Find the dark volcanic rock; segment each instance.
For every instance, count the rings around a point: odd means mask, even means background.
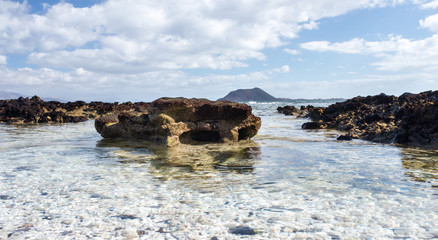
[[[80,122],[113,112],[147,108],[148,104],[146,103],[130,103],[130,102],[122,104],[114,103],[92,102],[88,104],[82,101],[63,103],[56,101],[42,101],[39,97],[35,96],[31,98],[25,98],[21,97],[15,100],[0,100],[0,123],[52,123],[75,122]]]
[[[217,100],[220,101],[224,100],[238,102],[259,101],[266,102],[273,101],[277,101],[278,99],[259,88],[254,88],[252,89],[239,89],[231,92],[223,98]]]
[[[300,111],[300,110],[293,106],[285,105],[287,106],[282,107],[278,107],[277,110],[280,113],[282,113],[286,115],[293,115],[295,113],[299,113]]]
[[[337,140],[340,141],[349,141],[353,140],[353,137],[349,135],[342,135],[338,137]]]
[[[312,130],[313,129],[323,129],[324,127],[321,122],[307,122],[302,125],[302,129]]]
[[[307,108],[303,107],[302,111],[307,111],[307,116],[313,121],[302,126],[306,129],[312,128],[314,129],[318,127],[334,129],[347,132],[346,136],[353,136],[362,139],[376,142],[389,143],[410,143],[424,145],[438,145],[438,91],[430,91],[417,94],[406,93],[398,97],[381,94],[376,96],[360,97],[356,97],[343,102],[333,104],[326,108]]]
[[[215,142],[236,141],[250,138],[255,136],[261,125],[261,119],[255,116],[251,113],[252,109],[249,105],[224,101],[212,101],[205,99],[165,98],[161,98],[152,102],[146,110],[136,111],[126,111],[115,114],[106,115],[95,120],[95,126],[97,131],[104,137],[118,137],[142,139],[153,141],[163,142],[168,146],[173,146],[181,143],[204,142]]]

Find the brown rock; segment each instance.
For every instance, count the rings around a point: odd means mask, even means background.
[[[299,113],[300,111],[299,109],[294,106],[291,106],[287,105],[283,107],[278,107],[277,110],[280,114],[281,113],[287,115],[293,115],[295,113]]]
[[[261,125],[261,119],[251,114],[252,108],[244,104],[225,101],[212,101],[205,99],[165,98],[161,98],[152,102],[147,109],[139,112],[135,112],[129,111],[102,117],[95,120],[95,126],[97,131],[104,137],[119,137],[143,139],[153,141],[162,142],[168,146],[174,146],[180,143],[207,142],[233,142],[250,138],[255,136]]]

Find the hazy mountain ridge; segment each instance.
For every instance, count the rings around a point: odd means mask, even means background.
[[[19,93],[4,91],[0,91],[0,100],[13,99],[15,99],[21,97],[21,96],[26,97],[25,95]]]
[[[14,99],[18,99],[20,97],[24,97],[24,98],[28,97],[32,97],[24,94],[12,92],[6,91],[0,91],[0,100]],[[67,102],[67,101],[62,99],[51,97],[40,97],[45,101],[52,101]]]
[[[277,98],[269,94],[261,89],[256,87],[257,88],[249,89],[240,89],[233,91],[229,93],[224,97],[217,100],[225,100],[238,102],[253,101],[277,101]]]
[[[328,100],[335,101],[342,101],[346,100],[342,98],[318,99],[307,99],[301,98],[297,99],[285,98],[278,98],[273,96],[261,89],[257,87],[256,87],[252,89],[240,89],[232,91],[225,96],[225,97],[218,99],[218,101],[225,100],[229,101],[242,102],[256,101],[257,102],[278,102],[303,101],[303,102]]]

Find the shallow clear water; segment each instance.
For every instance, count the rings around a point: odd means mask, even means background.
[[[262,117],[262,128],[253,140],[236,144],[208,144],[166,149],[143,142],[115,139],[102,139],[95,130],[93,121],[75,124],[49,125],[0,125],[0,239],[84,239],[88,238],[111,239],[228,239],[376,239],[429,239],[438,238],[438,150],[378,144],[361,141],[342,142],[336,141],[337,131],[304,131],[299,128],[305,120],[277,114],[275,108],[286,103],[252,103],[255,114]]]

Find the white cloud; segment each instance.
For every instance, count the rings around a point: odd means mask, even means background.
[[[300,55],[301,53],[300,51],[295,49],[290,49],[286,48],[284,49],[283,50],[283,51],[291,55]]]
[[[29,13],[29,6],[23,3],[0,0],[0,31],[2,35],[0,42],[0,54],[19,53],[30,53],[29,62],[44,67],[83,68],[90,71],[118,71],[145,72],[160,69],[183,69],[198,68],[225,69],[248,66],[244,61],[250,59],[266,59],[261,50],[272,47],[279,47],[295,37],[301,29],[316,29],[318,19],[339,15],[355,9],[392,5],[401,1],[389,0],[369,0],[347,1],[326,0],[310,1],[263,1],[253,0],[223,1],[205,0],[175,1],[167,0],[157,1],[111,0],[86,8],[76,8],[71,4],[62,2],[52,6],[46,6],[47,12],[41,15]]]
[[[377,41],[371,42],[360,38],[356,38],[349,41],[343,42],[331,43],[327,41],[316,41],[304,43],[303,42],[300,46],[305,49],[309,50],[322,52],[331,51],[340,53],[357,54],[379,54],[387,52],[394,52],[410,44],[411,40],[404,39],[400,36],[390,36],[387,41]]]
[[[140,100],[150,100],[163,95],[176,96],[184,90],[184,95],[201,97],[214,96],[220,88],[225,91],[256,86],[269,87],[272,79],[281,74],[290,72],[290,67],[286,65],[278,68],[233,75],[215,74],[196,76],[183,72],[188,69],[209,69],[224,70],[249,66],[250,60],[266,61],[265,48],[280,48],[297,37],[300,31],[316,29],[320,19],[339,16],[353,10],[388,6],[403,3],[403,0],[362,0],[350,1],[328,0],[297,0],[293,1],[279,0],[266,1],[250,0],[223,1],[219,0],[192,0],[184,1],[162,0],[139,1],[131,0],[108,0],[87,8],[78,8],[62,1],[52,6],[46,5],[44,14],[32,14],[26,1],[16,1],[0,0],[0,64],[5,65],[9,54],[26,56],[28,62],[40,68],[10,69],[0,65],[0,86],[13,86],[17,89],[39,90],[42,95],[56,95],[47,91],[64,92],[68,89],[69,94],[91,100],[114,96],[114,88],[124,99],[133,100],[133,96],[143,96],[146,88],[149,95]],[[412,50],[420,49],[423,54],[428,46],[435,46],[436,37],[415,41],[393,36],[386,41],[371,42],[358,38],[347,42],[333,43],[321,41],[306,43],[300,46],[308,50],[377,55],[383,60],[374,64],[380,69],[402,69],[410,61],[403,61],[402,56],[419,59],[415,64],[431,64],[436,56],[432,50],[421,57]],[[421,22],[421,26],[436,31],[436,19],[430,18]],[[302,54],[299,50],[285,48],[284,52],[294,55]],[[54,68],[69,69],[65,72],[54,70]]]
[[[431,16],[430,16],[423,20],[420,20],[420,26],[424,28],[427,28],[433,32],[437,32],[438,34],[438,14],[436,14]],[[437,2],[438,4],[438,1]]]
[[[157,98],[165,96],[201,97],[215,99],[222,97],[228,92],[237,88],[248,88],[269,83],[279,75],[290,71],[290,67],[286,65],[281,67],[263,71],[258,71],[246,73],[230,75],[222,74],[214,74],[203,76],[197,76],[176,70],[171,70],[153,71],[135,74],[123,73],[101,73],[91,72],[81,68],[76,69],[70,72],[64,72],[46,68],[35,69],[27,68],[23,68],[15,70],[2,66],[0,68],[0,89],[7,88],[21,93],[30,95],[37,94],[41,96],[62,96],[63,99],[70,100],[74,100],[78,98],[83,100],[126,101],[151,101]],[[117,92],[114,93],[115,88]],[[217,92],[221,90],[224,92]]]
[[[345,54],[363,54],[375,56],[381,60],[371,64],[379,70],[392,71],[414,70],[417,71],[433,71],[438,73],[438,34],[431,35],[433,36],[418,40],[407,39],[400,36],[389,36],[388,40],[380,41],[367,41],[361,38],[356,38],[349,41],[332,43],[327,41],[316,41],[304,43],[300,45],[303,49],[322,52],[335,52]],[[428,17],[420,22],[420,26],[429,29],[434,32],[438,32],[438,14]]]
[[[0,65],[4,65],[7,64],[7,57],[3,55],[0,55]]]
[[[97,39],[99,34],[98,24],[92,16],[96,16],[97,8],[75,8],[70,4],[62,2],[49,8],[45,15],[28,14],[29,9],[28,5],[2,0],[0,2],[0,30],[1,34],[0,47],[0,53],[27,53],[35,50],[40,51],[48,51],[70,47],[80,47],[90,41]]]
[[[273,72],[280,73],[286,73],[290,72],[290,67],[287,65],[285,65],[279,68],[274,69]]]
[[[421,5],[422,8],[427,8],[434,9],[438,7],[438,0],[434,0],[432,1]]]
[[[382,60],[373,64],[380,70],[400,71],[406,69],[420,71],[433,71],[438,73],[438,35],[433,35],[433,36],[422,40],[412,41],[405,39],[395,44],[397,49],[393,53],[389,54],[385,54],[381,55]]]

